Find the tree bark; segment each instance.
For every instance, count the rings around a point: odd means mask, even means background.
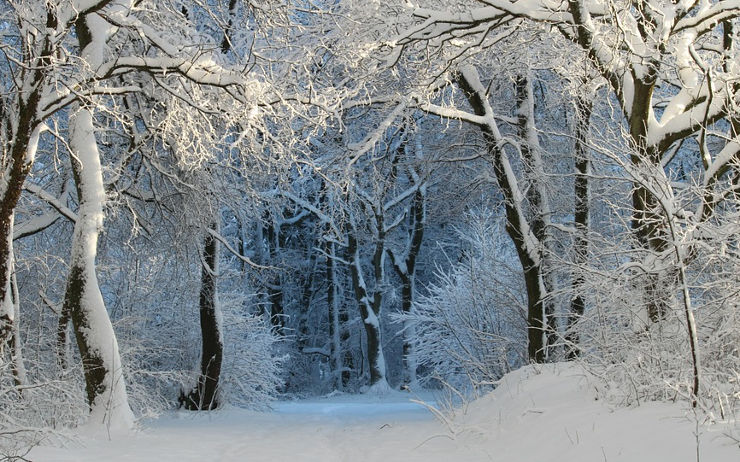
[[[66,369],[68,364],[67,357],[68,333],[68,328],[70,320],[70,313],[67,307],[62,306],[61,312],[57,324],[57,334],[56,338],[57,358],[59,366],[63,369]]]
[[[129,407],[117,342],[98,284],[95,263],[98,237],[103,221],[103,204],[105,196],[99,155],[94,137],[92,115],[88,109],[78,109],[70,118],[70,142],[75,158],[71,162],[78,193],[79,209],[73,237],[70,268],[62,311],[70,313],[75,335],[81,356],[85,378],[88,404],[91,410],[91,421],[129,426],[133,424],[133,416]]]
[[[529,360],[535,363],[542,363],[546,360],[544,336],[545,331],[544,304],[545,290],[542,271],[542,255],[540,247],[523,210],[523,199],[502,144],[502,139],[493,119],[493,113],[478,77],[477,71],[472,67],[458,73],[457,83],[465,95],[475,114],[486,118],[486,123],[479,124],[487,145],[489,157],[500,189],[504,197],[504,203],[507,220],[506,229],[516,249],[524,275],[525,285],[527,292],[527,332],[528,342],[527,349]]]
[[[550,274],[549,235],[549,226],[551,218],[551,212],[545,184],[546,180],[539,141],[534,119],[534,97],[531,76],[527,73],[518,76],[515,82],[515,88],[517,108],[517,128],[523,165],[530,184],[526,189],[526,196],[529,203],[529,227],[538,244],[538,249],[529,249],[529,253],[536,253],[540,256],[530,264],[538,266],[529,270],[534,275],[525,277],[539,277],[539,288],[531,288],[533,295],[540,301],[533,306],[540,305],[543,311],[543,323],[545,341],[544,350],[545,358],[552,358],[559,335],[554,303],[547,295],[553,291],[553,282]],[[523,228],[518,234],[524,233]],[[531,285],[535,283],[533,278]]]
[[[39,103],[45,87],[46,75],[46,65],[52,52],[53,45],[49,34],[42,37],[37,35],[36,40],[43,40],[43,45],[39,56],[27,56],[28,67],[21,72],[20,81],[15,84],[23,90],[16,95],[17,111],[3,120],[4,149],[9,155],[0,166],[1,170],[0,175],[0,353],[12,335],[14,318],[10,280],[12,272],[12,249],[14,214],[25,180],[32,168],[34,163],[42,125],[39,115]],[[53,7],[49,6],[47,13],[47,24],[56,24]],[[24,42],[24,50],[33,50],[32,46]],[[10,117],[16,118],[10,123]]]
[[[334,259],[335,255],[335,246],[333,242],[324,242],[324,249],[326,256],[327,305],[329,312],[330,360],[330,367],[333,379],[333,386],[338,390],[343,390],[345,386],[342,379],[343,370],[342,355],[342,346],[341,337],[343,326],[340,319],[340,307],[338,301],[338,290],[336,272]]]
[[[185,397],[180,396],[188,410],[212,410],[217,408],[219,404],[218,390],[223,356],[223,345],[220,309],[218,301],[217,286],[218,256],[219,250],[218,241],[208,232],[204,239],[204,245],[199,306],[202,345],[200,375],[196,387]],[[218,230],[218,225],[214,223],[213,228]]]
[[[361,265],[358,243],[354,234],[350,233],[349,238],[348,252],[351,259],[350,270],[356,299],[359,306],[366,334],[368,361],[370,369],[370,387],[388,387],[386,376],[386,367],[382,344],[380,325],[380,310],[382,299],[380,288],[376,286],[372,301],[370,300]],[[380,240],[376,245],[373,264],[376,274],[376,279],[381,276],[377,273],[381,269],[379,261],[378,248],[383,252],[383,244]]]
[[[270,320],[278,335],[283,336],[285,329],[285,321],[282,279],[280,270],[278,269],[267,285],[268,300],[270,308]],[[283,236],[279,224],[269,224],[267,228],[267,241],[269,248],[270,263],[274,264],[280,251],[283,246]]]
[[[1,251],[9,253],[6,260],[7,264],[7,276],[3,284],[4,290],[0,299],[0,358],[4,354],[5,346],[11,341],[15,325],[15,312],[13,299],[12,295],[11,278],[14,271],[13,248],[13,239],[12,241],[14,214],[9,215],[9,230],[10,236],[7,248]]]
[[[416,264],[423,240],[425,217],[426,188],[423,186],[415,193],[411,208],[411,229],[409,235],[409,243],[404,257],[398,256],[393,252],[389,250],[393,266],[402,283],[401,292],[401,312],[408,314],[412,309],[415,290],[415,272]],[[404,380],[406,384],[416,385],[418,381],[416,373],[418,365],[413,347],[410,340],[415,336],[414,323],[407,322],[404,327],[404,340],[402,348],[404,368]]]
[[[574,196],[574,222],[575,226],[574,245],[574,274],[572,284],[573,295],[566,333],[567,358],[572,360],[580,356],[581,351],[579,346],[580,340],[575,324],[583,316],[585,309],[585,300],[583,292],[584,278],[581,270],[587,261],[589,248],[588,243],[589,215],[589,182],[590,158],[587,144],[592,101],[580,95],[576,100],[575,107],[575,140],[574,153],[575,163]]]
[[[9,163],[4,170],[0,179],[0,353],[12,336],[14,315],[12,298],[11,277],[13,270],[13,232],[15,208],[20,197],[24,181],[32,167],[38,145],[41,127],[35,118],[41,90],[37,88],[31,94],[25,102],[21,100],[20,107],[20,116],[12,147],[10,151]]]
[[[89,109],[76,107],[70,116],[70,146],[72,150],[72,170],[76,185],[79,205],[78,217],[74,230],[70,268],[64,300],[63,311],[69,311],[82,361],[86,385],[87,399],[91,412],[90,422],[104,424],[109,427],[130,428],[133,424],[133,415],[129,406],[117,341],[98,284],[95,261],[99,234],[103,224],[103,206],[105,197],[100,156],[94,133],[93,115]],[[97,36],[104,30],[104,20],[96,15],[88,15],[78,19],[76,26],[83,58],[92,66],[100,63],[93,62],[96,56],[102,57],[97,48],[105,45],[105,36]]]
[[[13,323],[13,336],[11,342],[11,350],[12,371],[15,385],[20,386],[27,385],[28,381],[23,355],[22,342],[20,332],[20,326],[17,321]],[[18,320],[20,315],[20,296],[17,283],[16,273],[14,271],[11,278],[11,287],[14,309],[15,319]]]

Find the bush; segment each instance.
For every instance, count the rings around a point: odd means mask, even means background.
[[[523,364],[526,357],[526,306],[522,298],[523,293],[521,269],[509,266],[517,261],[501,223],[494,220],[486,210],[471,214],[468,226],[458,231],[461,238],[468,246],[460,263],[447,270],[437,269],[437,281],[427,288],[427,294],[418,298],[410,313],[394,315],[395,320],[409,322],[416,333],[411,345],[419,365],[429,371],[421,380],[437,379],[457,389],[469,390],[490,386],[508,371]]]

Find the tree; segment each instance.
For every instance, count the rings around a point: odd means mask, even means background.
[[[422,185],[415,193],[409,211],[410,219],[408,239],[399,255],[390,248],[388,250],[395,271],[402,283],[401,293],[401,313],[410,313],[416,292],[416,266],[423,241],[424,229],[426,222],[426,196],[427,190],[426,185]],[[404,362],[405,376],[404,381],[414,388],[417,383],[417,371],[418,365],[412,343],[415,333],[413,325],[405,325],[404,330],[404,339],[402,351]],[[418,156],[422,149],[420,141],[417,141],[416,151]],[[415,181],[419,182],[418,173],[411,169],[411,175],[416,176]]]
[[[573,265],[575,273],[572,280],[572,288],[573,292],[565,337],[567,359],[575,359],[580,355],[579,338],[575,325],[585,312],[586,306],[585,294],[583,293],[584,275],[580,272],[587,263],[589,247],[589,180],[590,170],[589,139],[588,134],[593,103],[590,95],[579,94],[574,101],[574,160],[575,168],[574,191],[574,251]],[[590,90],[593,83],[593,79],[582,83],[584,87]]]
[[[35,21],[27,21],[24,16],[31,16],[38,5],[26,5],[9,6],[3,11],[11,24],[17,24],[16,36],[20,42],[20,49],[3,51],[12,58],[20,58],[20,65],[4,67],[5,78],[15,83],[9,96],[2,101],[1,127],[6,155],[2,159],[2,175],[0,179],[0,270],[0,345],[4,346],[10,338],[14,316],[10,282],[12,271],[12,246],[14,211],[19,199],[25,179],[32,167],[42,130],[43,115],[41,101],[45,96],[47,104],[51,91],[47,77],[51,72],[50,65],[56,39],[50,33],[61,22],[69,23],[71,18],[57,18],[56,12],[50,8],[45,14],[46,24],[36,27]],[[48,31],[37,35],[36,29]],[[14,22],[13,14],[21,16]]]
[[[669,166],[680,146],[693,135],[707,132],[713,126],[724,129],[728,136],[716,153],[711,153],[704,136],[696,153],[702,156],[707,184],[716,184],[719,178],[729,171],[740,150],[737,140],[737,124],[733,115],[737,97],[736,70],[732,64],[737,48],[732,23],[740,14],[740,8],[733,2],[715,1],[700,5],[681,3],[664,5],[653,2],[611,2],[607,13],[603,14],[601,6],[589,0],[574,0],[555,6],[536,0],[526,0],[513,3],[494,0],[479,8],[471,8],[462,13],[452,13],[443,9],[417,9],[413,14],[422,21],[398,35],[393,42],[401,47],[420,42],[427,43],[435,51],[453,45],[458,48],[457,57],[480,51],[484,45],[495,38],[488,37],[490,29],[502,24],[526,22],[554,24],[562,37],[575,44],[585,53],[595,69],[607,82],[621,109],[632,150],[631,163],[636,166],[649,165]],[[637,184],[632,195],[633,210],[632,227],[638,243],[650,253],[663,253],[668,250],[670,238],[665,226],[657,216],[658,200],[644,188]],[[646,285],[647,311],[651,320],[657,321],[663,317],[670,297],[660,289],[662,276],[658,267],[647,271]],[[697,219],[708,220],[717,199],[705,198],[706,205]],[[679,72],[674,74],[674,62]]]
[[[185,159],[183,142],[195,142],[198,147],[213,132],[196,133],[194,129],[176,133],[179,123],[196,121],[199,128],[207,126],[205,114],[221,114],[227,122],[254,112],[255,100],[270,97],[266,92],[248,96],[245,88],[257,84],[241,72],[216,63],[211,45],[215,39],[202,31],[209,29],[219,31],[218,20],[209,14],[218,11],[218,5],[210,5],[207,12],[195,4],[168,3],[155,9],[147,2],[74,1],[70,9],[63,3],[41,1],[12,4],[5,12],[12,27],[3,50],[10,63],[2,69],[10,91],[2,106],[2,131],[8,154],[2,158],[3,173],[0,182],[0,230],[3,234],[0,254],[0,341],[3,346],[9,338],[14,315],[11,285],[13,224],[16,207],[27,177],[32,168],[43,132],[50,131],[46,124],[62,127],[62,134],[54,130],[54,136],[63,137],[67,127],[79,208],[76,215],[71,264],[61,321],[69,314],[73,322],[85,369],[88,399],[94,420],[102,413],[110,424],[118,420],[109,405],[120,409],[120,424],[130,424],[116,342],[98,285],[95,267],[97,242],[102,223],[106,194],[102,177],[103,157],[110,154],[114,157],[114,173],[121,174],[135,156],[127,152],[99,149],[96,125],[105,113],[121,124],[116,128],[131,136],[131,148],[135,151],[141,147],[141,137],[154,137]],[[233,110],[225,114],[213,103],[220,97],[226,97]],[[171,112],[160,115],[149,103],[159,104]],[[155,171],[159,166],[152,156],[149,160]],[[173,99],[153,97],[158,92]],[[67,330],[60,321],[60,333]],[[178,116],[184,120],[172,122]]]
[[[416,336],[410,339],[420,364],[432,372],[421,380],[428,382],[438,380],[460,392],[488,390],[506,373],[527,362],[526,300],[518,299],[525,294],[524,282],[520,272],[510,266],[518,258],[504,230],[505,218],[497,216],[497,210],[482,207],[471,210],[458,229],[459,239],[467,244],[460,262],[451,268],[437,270],[438,279],[430,284],[428,293],[418,297],[410,311],[399,313],[396,317],[413,326]]]
[[[347,355],[339,355],[339,345],[346,342],[348,335],[341,336],[343,312],[337,309],[337,274],[336,261],[342,262],[350,275],[352,289],[364,329],[370,387],[381,392],[388,389],[388,372],[383,337],[386,328],[382,320],[388,303],[387,294],[393,281],[387,270],[392,269],[387,260],[389,255],[402,283],[402,309],[408,310],[413,296],[416,259],[421,248],[425,218],[424,213],[428,170],[421,141],[415,142],[407,119],[403,117],[404,107],[397,107],[390,115],[369,132],[366,127],[356,127],[363,139],[359,142],[350,144],[349,155],[343,151],[322,160],[332,165],[314,167],[324,179],[324,189],[318,198],[299,197],[296,193],[281,191],[282,195],[313,214],[326,228],[323,239],[328,247],[327,258],[333,260],[327,269],[329,277],[328,296],[332,338],[330,353],[336,370],[343,370],[349,363]],[[406,346],[404,358],[413,364],[413,356]],[[407,233],[400,230],[408,217],[410,228]],[[393,124],[400,118],[403,128],[396,129]],[[416,366],[409,366],[408,371],[415,370]],[[340,253],[338,247],[347,250]]]
[[[98,284],[95,260],[97,253],[98,235],[103,227],[103,206],[105,199],[100,155],[96,139],[92,111],[84,106],[74,105],[69,120],[70,129],[69,140],[72,168],[76,186],[79,206],[73,239],[67,288],[64,299],[63,312],[70,314],[82,361],[85,377],[88,404],[91,410],[91,421],[103,423],[107,426],[127,428],[133,426],[133,415],[128,402],[118,345]],[[75,23],[82,60],[94,70],[103,64],[103,49],[114,28],[97,15],[91,13],[79,17]]]
[[[200,363],[200,374],[196,386],[186,395],[180,397],[186,408],[192,410],[209,410],[216,409],[219,404],[218,390],[223,358],[223,336],[221,322],[222,316],[217,289],[217,282],[219,251],[218,240],[210,233],[219,231],[219,224],[213,224],[206,232],[202,257],[201,284],[199,296],[199,309],[202,344]]]
[[[503,197],[507,220],[506,229],[517,251],[526,283],[528,302],[528,355],[532,362],[544,362],[546,355],[546,346],[544,335],[548,330],[546,312],[550,320],[554,317],[551,310],[546,310],[547,298],[550,284],[547,278],[547,260],[549,234],[550,210],[548,195],[544,187],[545,177],[542,155],[534,120],[534,102],[529,75],[519,75],[515,87],[517,109],[518,145],[514,145],[503,136],[500,130],[486,90],[481,82],[477,69],[472,66],[464,66],[456,73],[456,82],[473,111],[473,114],[457,109],[452,109],[429,103],[422,103],[421,109],[445,117],[453,116],[479,126],[485,139],[487,155]],[[506,150],[507,145],[519,151],[525,171],[532,172],[533,183],[524,194]]]

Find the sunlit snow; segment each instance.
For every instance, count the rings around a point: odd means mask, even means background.
[[[701,460],[716,462],[740,461],[740,447],[732,438],[731,427],[697,425],[695,417],[686,404],[647,403],[638,407],[618,408],[598,397],[599,383],[575,366],[550,365],[542,367],[528,367],[508,375],[494,392],[459,409],[453,419],[437,418],[423,406],[410,401],[414,397],[432,401],[434,395],[395,392],[383,398],[365,395],[339,395],[318,399],[278,402],[272,412],[260,413],[239,409],[197,413],[181,411],[142,424],[139,431],[127,437],[113,440],[83,440],[64,449],[46,447],[34,449],[29,456],[34,461],[80,462],[157,461],[319,461],[323,462],[338,461],[503,461],[507,462],[554,461],[584,462],[697,461],[697,442]]]

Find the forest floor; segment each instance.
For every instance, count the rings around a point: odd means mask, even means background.
[[[172,412],[152,421],[142,422],[137,432],[110,440],[80,437],[65,448],[37,446],[26,458],[35,462],[65,462],[174,461],[178,462],[287,461],[355,462],[368,461],[412,461],[591,462],[687,461],[740,462],[739,424],[702,426],[686,404],[649,403],[634,407],[618,407],[598,398],[594,381],[572,366],[550,365],[536,368],[528,367],[508,375],[494,392],[457,410],[454,417],[436,416],[425,407],[409,401],[415,395],[401,392],[382,397],[363,395],[338,395],[326,398],[275,403],[272,412],[261,413],[239,409],[229,409],[208,413]],[[428,402],[434,398],[428,393],[418,396]]]

